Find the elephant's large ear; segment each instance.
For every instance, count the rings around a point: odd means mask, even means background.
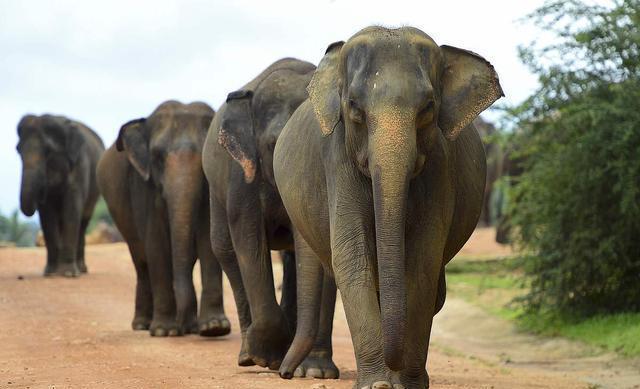
[[[146,182],[150,177],[150,158],[148,132],[145,125],[147,123],[145,118],[130,120],[121,127],[116,143],[116,147],[118,151],[125,151],[128,159],[133,166]]]
[[[467,126],[483,111],[504,95],[496,72],[491,64],[481,56],[469,51],[445,45],[441,47],[444,57],[445,66],[442,78],[442,99],[438,123],[448,140],[455,140],[462,129]]]
[[[327,49],[325,55],[319,64],[307,88],[310,100],[324,136],[330,135],[340,120],[340,113],[339,78],[338,69],[340,53],[345,42],[341,41],[330,44]]]
[[[218,143],[223,146],[235,161],[239,163],[243,170],[245,182],[250,184],[254,181],[257,169],[257,148],[251,106],[251,102],[253,95],[253,91],[249,90],[239,90],[229,94],[226,101],[226,106],[223,112],[217,112],[221,115],[218,136]]]

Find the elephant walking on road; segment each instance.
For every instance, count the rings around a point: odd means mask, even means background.
[[[285,58],[274,63],[238,91],[230,93],[211,124],[203,152],[203,165],[210,187],[211,241],[214,252],[229,278],[234,291],[243,337],[239,360],[241,367],[256,364],[263,367],[278,368],[291,342],[296,315],[295,263],[293,257],[293,240],[290,223],[276,187],[273,172],[273,151],[281,130],[293,112],[307,97],[306,88],[316,67],[312,64],[292,58]],[[332,360],[331,334],[336,292],[335,282],[327,277],[322,301],[323,313],[313,318],[321,321],[322,330],[314,341],[314,350],[298,370],[297,375],[321,378],[337,378],[338,370]],[[270,250],[288,250],[285,256],[283,292],[280,307],[276,299],[271,262]]]
[[[466,242],[476,225],[481,211],[486,173],[485,157],[481,141],[472,124],[473,119],[503,94],[493,67],[478,54],[448,46],[438,46],[425,32],[409,27],[394,29],[370,27],[359,32],[346,42],[331,44],[308,86],[309,98],[295,112],[281,133],[274,153],[274,172],[279,191],[294,228],[299,289],[299,320],[295,338],[280,369],[280,375],[288,379],[309,350],[318,331],[317,321],[300,319],[315,316],[320,309],[319,295],[326,272],[334,274],[343,302],[355,350],[357,365],[357,388],[426,388],[429,384],[426,363],[432,318],[445,302],[444,267]]]
[[[96,179],[96,165],[104,150],[104,146],[99,136],[83,123],[63,117],[45,114],[41,116],[27,115],[21,119],[18,125],[19,142],[17,148],[23,163],[20,203],[22,212],[27,216],[31,216],[38,210],[47,250],[47,262],[44,272],[45,276],[57,274],[72,278],[87,271],[85,260],[85,233],[99,195]]]
[[[208,191],[201,164],[201,153],[207,129],[215,113],[207,104],[197,102],[186,105],[176,101],[167,101],[158,106],[149,117],[130,121],[122,126],[116,142],[105,153],[98,166],[98,180],[100,188],[115,223],[128,244],[137,275],[135,314],[132,324],[134,330],[149,330],[152,336],[172,336],[198,332],[204,336],[218,336],[230,333],[230,324],[224,313],[222,290],[222,271],[211,250],[209,235]],[[197,302],[192,275],[196,259],[200,260],[202,283],[199,318],[197,318]]]

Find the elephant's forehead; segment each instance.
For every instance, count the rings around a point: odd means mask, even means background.
[[[364,46],[374,46],[381,49],[392,49],[425,48],[429,49],[438,47],[434,40],[427,34],[420,30],[412,27],[404,27],[396,29],[392,29],[376,26],[372,26],[364,29],[357,33],[346,42],[345,47],[348,50],[353,47]]]

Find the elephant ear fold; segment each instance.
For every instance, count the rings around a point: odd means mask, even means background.
[[[218,143],[225,148],[232,158],[240,165],[243,170],[245,182],[249,184],[254,181],[257,169],[257,145],[253,123],[253,118],[251,106],[253,91],[249,90],[240,90],[231,93],[227,96],[226,105],[224,109],[218,112],[220,116],[220,127],[218,130]]]
[[[147,119],[141,118],[126,122],[120,129],[116,143],[116,149],[121,152],[126,152],[127,158],[132,165],[145,181],[148,181],[150,177],[150,158],[148,132],[145,125]]]
[[[325,55],[319,64],[307,88],[310,100],[324,136],[330,135],[340,120],[341,111],[340,107],[339,84],[339,74],[338,69],[339,65],[340,53],[344,43],[342,40],[331,44],[327,49]]]
[[[448,140],[455,140],[461,131],[466,127],[483,111],[504,95],[494,68],[489,62],[479,55],[469,51],[450,46],[441,46],[444,57],[444,71],[442,77],[442,99],[438,122],[439,126]]]

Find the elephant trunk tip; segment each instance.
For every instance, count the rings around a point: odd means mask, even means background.
[[[36,209],[35,208],[33,205],[29,205],[21,204],[21,210],[24,215],[28,217],[30,217],[34,215]]]

